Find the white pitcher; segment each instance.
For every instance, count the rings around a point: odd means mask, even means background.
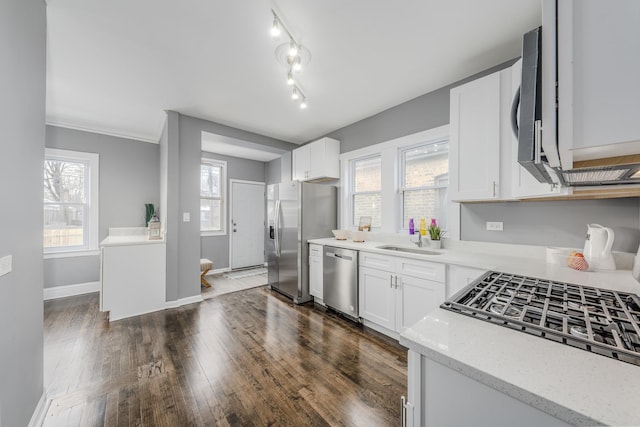
[[[612,247],[615,236],[612,229],[598,224],[588,224],[587,236],[583,252],[584,256],[592,270],[615,270],[616,266],[612,252]]]

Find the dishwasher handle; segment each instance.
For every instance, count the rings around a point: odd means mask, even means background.
[[[351,261],[354,259],[350,256],[338,254],[334,252],[327,252],[324,254],[328,257],[332,257],[342,259],[349,261]]]

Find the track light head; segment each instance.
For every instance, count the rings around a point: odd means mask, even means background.
[[[275,39],[275,38],[279,37],[281,33],[280,24],[278,19],[275,15],[274,18],[272,26],[270,30],[271,37]]]
[[[293,77],[292,71],[289,71],[288,73],[287,80],[287,84],[291,86],[292,85],[296,82],[295,81]]]
[[[299,106],[301,110],[302,109],[306,109],[307,107],[306,98],[302,98],[302,99]]]
[[[298,54],[299,50],[297,45],[294,41],[292,39],[289,45],[288,56],[292,58],[295,58]]]
[[[295,86],[293,89],[292,95],[291,96],[292,100],[296,100],[299,99],[300,95],[298,90]]]

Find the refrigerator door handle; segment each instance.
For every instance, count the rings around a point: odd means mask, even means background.
[[[281,255],[280,250],[280,242],[279,238],[280,230],[280,200],[275,200],[275,208],[274,223],[275,227],[274,238],[275,253],[278,258]]]

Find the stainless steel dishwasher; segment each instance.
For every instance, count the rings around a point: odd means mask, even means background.
[[[359,322],[358,299],[358,251],[326,246],[324,246],[323,273],[323,301],[329,307],[344,314],[349,317]]]

